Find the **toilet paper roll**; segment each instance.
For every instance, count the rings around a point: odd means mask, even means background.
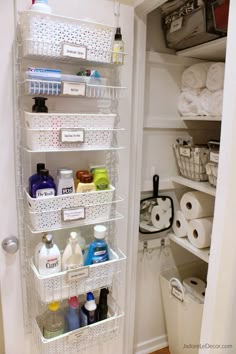
[[[190,277],[183,280],[183,284],[187,292],[191,294],[194,297],[198,299],[203,303],[204,302],[205,294],[206,283],[200,279],[195,277]]]
[[[171,223],[172,214],[172,210],[170,207],[164,214],[164,227],[166,228],[170,227]]]
[[[209,247],[211,243],[211,238],[212,228],[213,218],[201,218],[203,219],[199,219],[191,220],[188,225],[188,238],[192,245],[199,249]]]
[[[181,210],[188,221],[189,220],[196,219],[213,216],[214,210],[214,205],[215,199],[214,197],[198,191],[194,191],[186,193],[185,193],[181,199],[180,204]]]
[[[171,202],[169,198],[162,197],[158,197],[158,205],[165,211],[166,211],[171,208]]]
[[[174,232],[177,237],[183,237],[187,236],[188,228],[188,222],[182,212],[182,211],[178,210],[180,211],[176,211],[175,214],[173,224],[173,230]]]
[[[158,205],[157,205],[153,207],[151,215],[151,219],[152,223],[155,228],[160,229],[164,228],[165,222],[165,216],[164,212],[160,206]]]

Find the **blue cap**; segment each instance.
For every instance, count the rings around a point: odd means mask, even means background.
[[[88,292],[90,293],[87,293],[87,301],[91,301],[94,300],[94,296],[92,292]]]

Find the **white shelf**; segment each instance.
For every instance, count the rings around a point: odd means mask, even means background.
[[[210,252],[210,248],[200,249],[197,248],[192,245],[189,241],[187,237],[182,238],[178,237],[174,234],[173,233],[169,233],[168,235],[170,240],[171,240],[188,251],[204,261],[208,263],[209,261]]]
[[[171,180],[172,179],[160,179],[159,188],[159,190],[171,190],[176,188],[176,186],[174,184]],[[151,180],[146,180],[142,183],[142,187],[141,191],[143,192],[146,192],[153,191],[153,181]]]
[[[51,152],[79,152],[88,151],[106,151],[121,150],[126,148],[122,146],[115,146],[113,147],[106,147],[88,148],[80,148],[62,149],[49,149],[37,150],[33,150],[26,148],[23,149],[27,152],[34,153]]]
[[[171,181],[187,187],[203,192],[213,196],[217,195],[216,194],[216,189],[209,184],[209,182],[199,182],[193,181],[189,179],[185,178],[181,176],[176,176],[171,178]]]
[[[227,37],[225,37],[216,40],[199,45],[194,47],[179,51],[178,50],[176,54],[180,56],[187,57],[202,59],[206,60],[219,61],[223,61],[225,60],[226,50]]]
[[[187,127],[185,123],[182,118],[177,119],[173,119],[168,117],[158,118],[160,117],[147,117],[147,118],[144,122],[144,129],[186,129]]]
[[[222,117],[220,116],[183,116],[181,117],[182,121],[214,121],[218,122],[221,121]]]

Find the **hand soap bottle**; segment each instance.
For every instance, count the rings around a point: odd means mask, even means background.
[[[78,243],[77,234],[76,232],[71,232],[70,235],[69,242],[66,247],[62,256],[62,269],[63,271],[77,268],[83,266],[83,255],[80,247]]]
[[[45,275],[45,276],[53,274],[58,273],[61,271],[61,256],[59,248],[54,244],[52,235],[51,234],[47,234],[45,243],[42,247],[39,254],[38,261],[38,270],[41,275]]]
[[[85,265],[86,266],[93,264],[105,262],[109,260],[108,246],[107,245],[106,241],[104,240],[106,235],[106,227],[101,225],[96,225],[94,228],[94,234],[95,240],[90,244],[88,254],[86,258]]]
[[[53,180],[52,181],[52,177],[49,176],[49,172],[47,169],[43,169],[39,171],[39,175],[40,177],[39,181],[33,184],[32,187],[32,197],[35,198],[44,198],[51,197],[56,195],[56,186]]]
[[[41,250],[41,249],[44,245],[46,241],[46,234],[43,234],[42,239],[42,241],[38,244],[37,245],[35,249],[35,252],[34,263],[37,269],[38,269],[39,259],[39,254]]]
[[[72,331],[78,329],[80,326],[79,309],[79,302],[77,297],[75,296],[68,299],[68,306],[65,317],[66,325],[66,330],[68,331]]]
[[[92,324],[96,322],[96,312],[97,306],[95,302],[93,293],[91,292],[90,291],[87,295],[87,301],[82,307],[80,313],[80,321],[81,327],[83,327]]]

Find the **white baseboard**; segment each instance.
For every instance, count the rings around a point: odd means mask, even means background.
[[[157,337],[147,341],[140,343],[136,346],[135,353],[136,354],[149,354],[160,349],[162,349],[168,346],[167,336],[166,335],[162,335],[164,336]]]

